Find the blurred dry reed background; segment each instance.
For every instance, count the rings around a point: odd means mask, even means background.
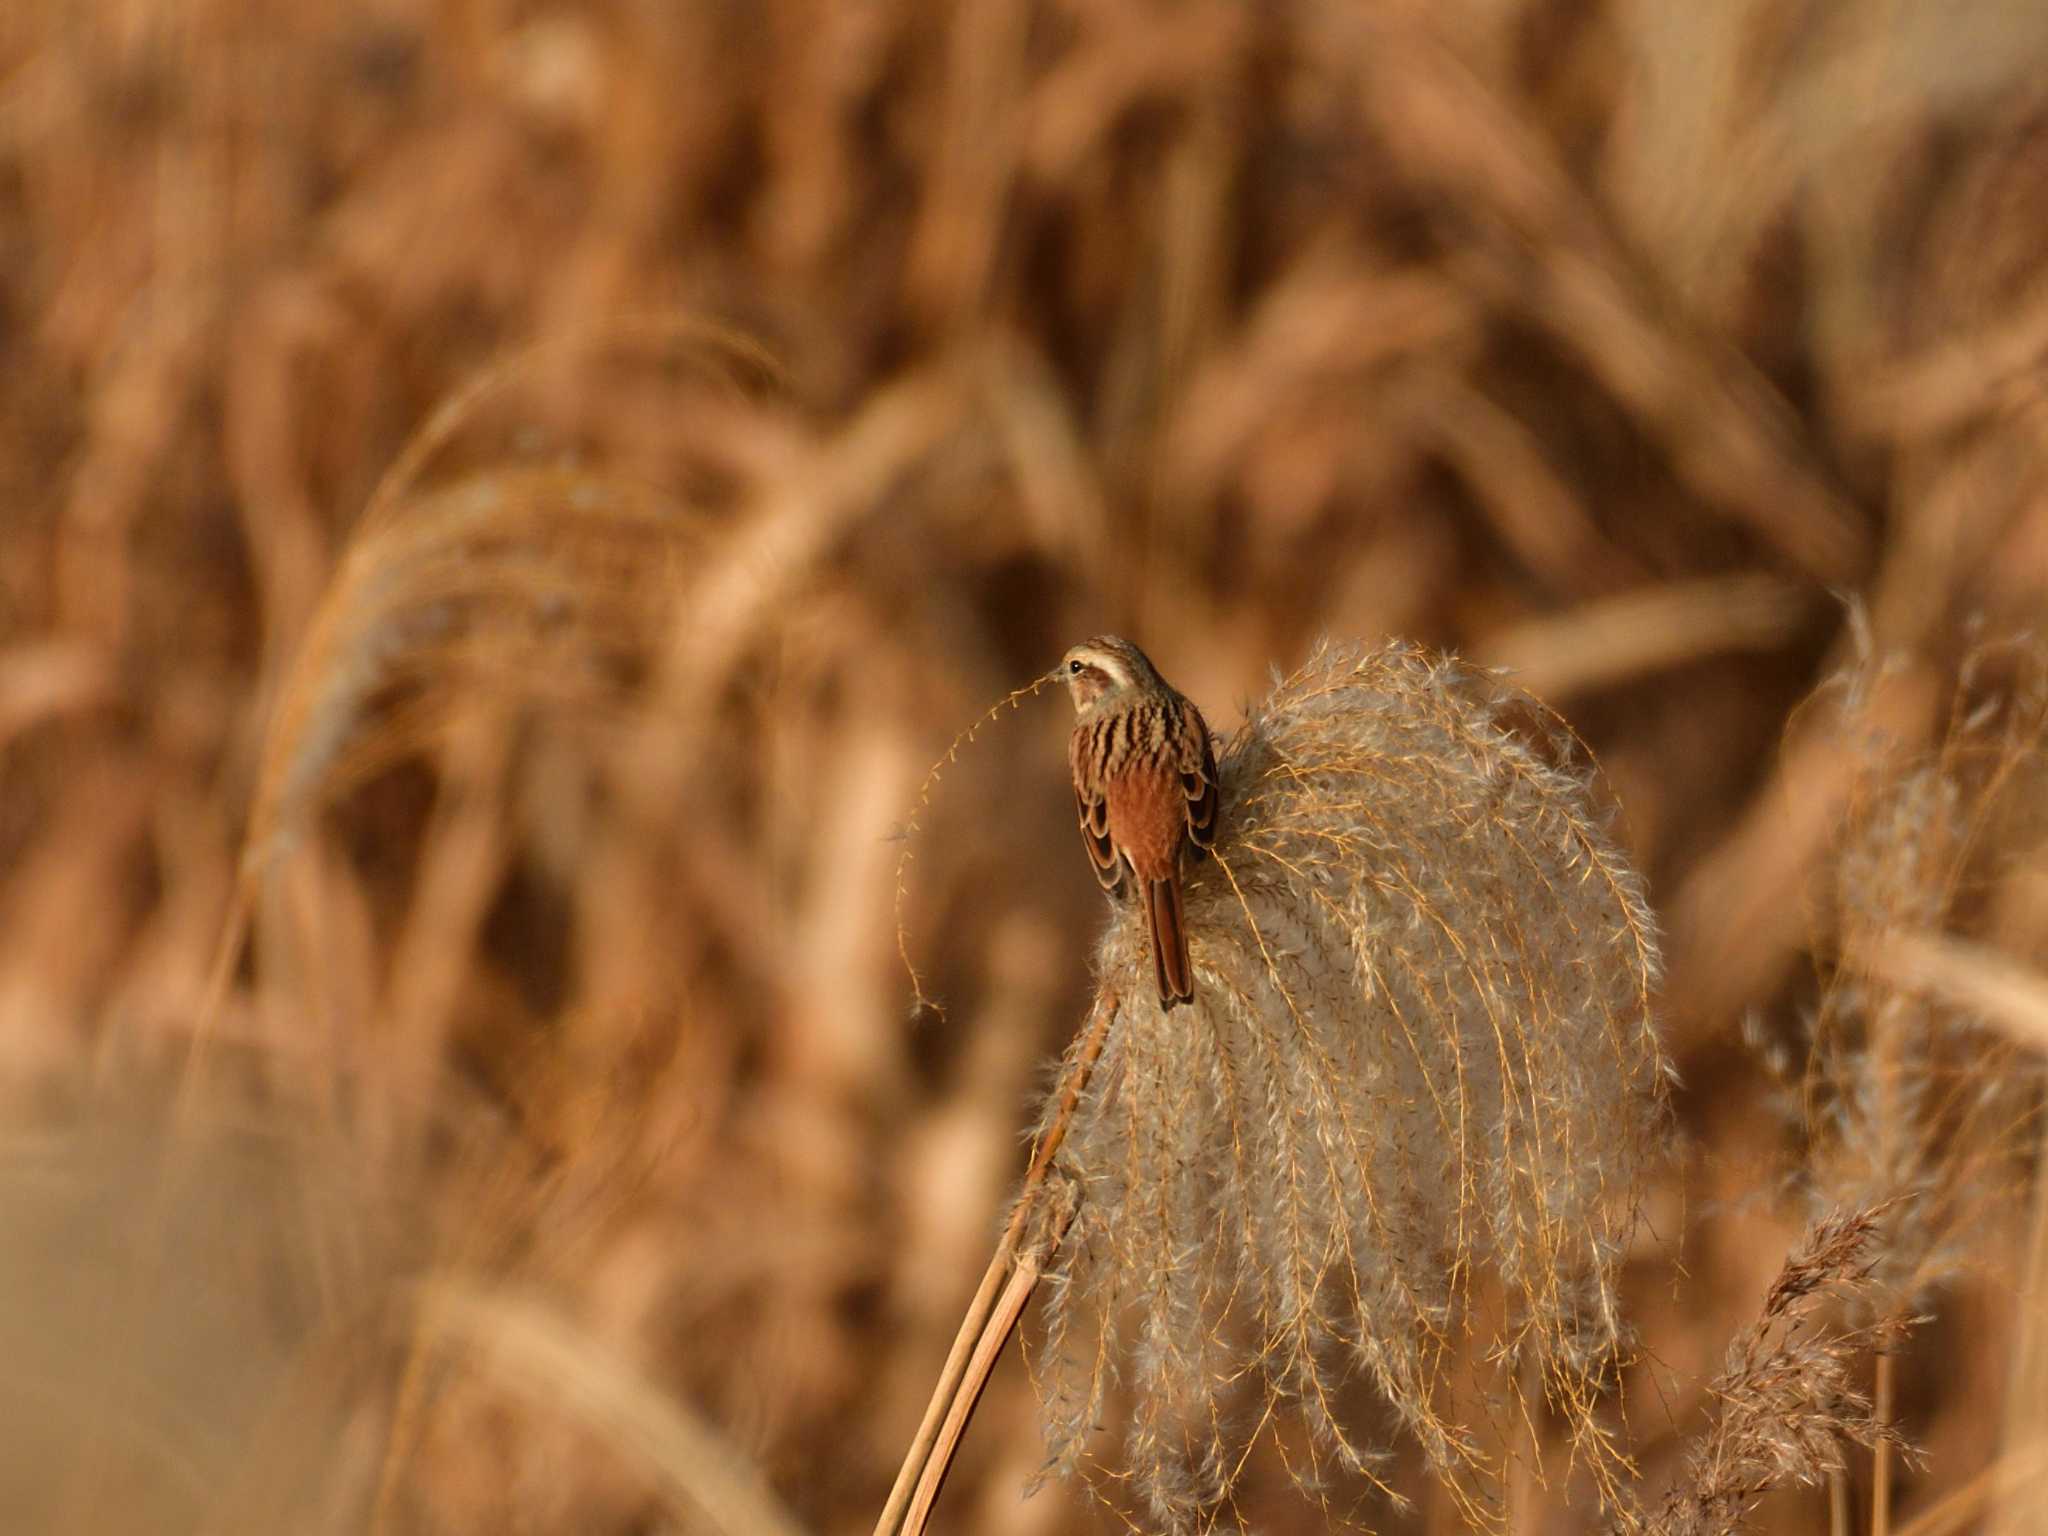
[[[0,1512],[27,1531],[868,1529],[1013,1187],[1041,1073],[1084,1019],[1102,907],[1071,828],[1059,710],[1040,702],[988,725],[921,812],[905,915],[943,1021],[909,1024],[893,914],[897,842],[927,766],[961,725],[1089,632],[1132,633],[1223,731],[1321,636],[1412,639],[1514,670],[1599,759],[1665,941],[1657,1020],[1681,1086],[1617,1292],[1634,1347],[1602,1407],[1626,1428],[1636,1511],[1668,1529],[1879,1530],[2038,1530],[2048,1394],[2048,1200],[2035,1176],[2048,1019],[2038,623],[2048,576],[2041,356],[2048,348],[2048,9],[2004,0],[1139,3],[449,5],[21,0],[0,12],[0,1061],[5,1084]],[[948,1528],[1026,1533],[1117,1528],[1078,1481],[1019,1497],[1047,1454],[1027,1369],[1013,1358],[991,1385],[938,1512]],[[1234,1505],[1259,1530],[1463,1528],[1369,1394],[1352,1407],[1411,1506],[1303,1502],[1282,1467],[1248,1461]],[[1556,1455],[1504,1474],[1502,1516],[1515,1532],[1594,1530],[1605,1521],[1556,1421],[1535,1414]],[[238,891],[249,901],[247,946],[221,947]]]

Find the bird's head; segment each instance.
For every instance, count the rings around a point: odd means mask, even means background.
[[[1071,647],[1050,677],[1066,683],[1077,713],[1084,715],[1105,701],[1160,685],[1158,676],[1148,659],[1134,644],[1115,636],[1103,635]]]

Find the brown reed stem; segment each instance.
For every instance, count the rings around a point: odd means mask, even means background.
[[[207,1050],[227,1004],[227,999],[248,935],[252,902],[252,881],[245,866],[238,871],[193,1026],[174,1101],[177,1119],[183,1124],[191,1112],[198,1093]]]
[[[1870,1528],[1872,1536],[1887,1536],[1890,1522],[1892,1448],[1888,1440],[1880,1439],[1874,1449],[1872,1502]],[[1881,1429],[1889,1428],[1893,1421],[1895,1394],[1894,1357],[1888,1352],[1877,1356],[1872,1418]]]
[[[2012,1352],[2006,1397],[2003,1448],[2006,1459],[2025,1458],[2038,1465],[2048,1444],[2048,1336],[2044,1336],[2041,1313],[2048,1302],[2048,1122],[2040,1130],[2035,1170],[2029,1241],[2017,1303],[2018,1341]],[[2028,1536],[2043,1529],[2035,1484],[2009,1481],[1997,1491],[1984,1526],[1991,1536]]]
[[[903,1524],[901,1536],[922,1536],[959,1444],[976,1405],[1043,1272],[1044,1254],[1035,1248],[1018,1258],[988,1321],[976,1340],[959,1389],[954,1393],[931,1452],[922,1469]],[[1063,1213],[1048,1234],[1048,1249],[1056,1250],[1072,1220],[1072,1210]]]
[[[1055,1114],[1037,1143],[1013,1212],[963,1320],[877,1524],[874,1536],[920,1536],[971,1415],[1040,1275],[1046,1253],[1018,1254],[1052,1161],[1065,1137],[1118,1010],[1118,995],[1106,988],[1098,997],[1086,1033],[1063,1081]],[[1064,1220],[1049,1236],[1048,1252],[1057,1248],[1067,1229]]]
[[[1880,1129],[1883,1167],[1895,1171],[1909,1153],[1895,1148],[1896,1140],[1904,1134],[1905,1117],[1898,1107],[1898,1089],[1904,1043],[1898,1017],[1887,1010],[1880,1010],[1873,1050],[1878,1096],[1876,1116]],[[1892,1427],[1896,1392],[1895,1365],[1889,1350],[1877,1357],[1871,1416],[1880,1433],[1873,1449],[1872,1492],[1869,1530],[1872,1536],[1887,1536],[1890,1520],[1891,1445],[1885,1435]],[[1886,1242],[1896,1241],[1896,1226],[1888,1218]]]

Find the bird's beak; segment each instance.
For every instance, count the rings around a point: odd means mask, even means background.
[[[1063,681],[1066,675],[1065,665],[1062,663],[1057,665],[1049,671],[1039,680],[1041,684],[1057,683]]]

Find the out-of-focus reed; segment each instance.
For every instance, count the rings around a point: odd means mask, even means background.
[[[366,1465],[385,1529],[628,1529],[683,1518],[674,1416],[715,1424],[816,1529],[863,1529],[883,1495],[1001,1205],[1035,1068],[1084,1013],[1098,900],[1072,852],[1055,721],[1016,715],[959,760],[927,815],[905,913],[946,1022],[904,1026],[889,836],[951,732],[1080,633],[1138,634],[1218,723],[1319,635],[1395,635],[1513,666],[1597,752],[1664,933],[1675,1139],[1613,1285],[1644,1346],[1618,1374],[1649,1508],[1710,1416],[1710,1384],[1815,1208],[1776,1195],[1892,1169],[1935,1196],[1882,1209],[1929,1325],[1893,1354],[1891,1421],[1927,1453],[1886,1473],[1895,1525],[1950,1497],[2028,1519],[2014,1479],[2042,1425],[2038,1184],[2022,1121],[1979,1112],[1962,1165],[1922,1156],[1989,1063],[2024,1092],[2047,915],[2038,847],[2012,793],[1970,768],[1948,809],[1799,702],[1854,658],[1845,591],[1886,658],[1856,712],[1909,765],[1939,758],[1971,651],[2037,619],[2048,584],[2041,442],[2041,20],[2028,6],[1551,0],[1492,5],[887,3],[573,7],[23,1],[0,10],[0,1075],[10,1129],[87,1090],[144,1141],[135,1203],[96,1206],[168,1275],[211,1276],[151,1158],[219,1113],[317,1134],[352,1178],[366,1253],[403,1250],[324,1288],[169,1283],[164,1297],[275,1295],[284,1318],[362,1341],[368,1366],[306,1360],[259,1442]],[[1043,1450],[1026,1384],[998,1374],[952,1477],[944,1517],[1011,1532],[1081,1521],[1063,1482],[1018,1505]],[[1844,870],[1873,892],[1904,876],[1897,837],[1960,827],[1967,873],[1928,929],[1831,918]],[[196,1369],[109,1408],[81,1362],[80,1418],[242,1446],[251,1411]],[[312,1175],[244,1272],[325,1273],[333,1208]],[[1821,1021],[1811,1118],[1788,1130],[1738,1025],[1796,1051]],[[1935,1066],[1878,1142],[1850,1136],[1858,1060]],[[1580,1478],[1508,1478],[1517,1529],[1592,1521]],[[1310,1522],[1273,1456],[1248,1460],[1232,1497],[1261,1530]],[[780,367],[704,368],[677,339],[708,317],[758,338]],[[529,1390],[565,1336],[603,1367],[605,1390]],[[23,1281],[24,1332],[77,1340],[63,1287]],[[133,1117],[115,1086],[182,1070],[181,1112]],[[1359,1448],[1406,1443],[1363,1385],[1342,1406]],[[261,870],[248,953],[217,968],[224,915]],[[1458,1508],[1399,1457],[1375,1471],[1445,1523]],[[116,1487],[56,1455],[21,1458],[36,1486]],[[1882,1477],[1859,1449],[1834,1479],[1851,1511]],[[2025,1208],[2032,1241],[1956,1251]],[[128,1312],[149,1362],[176,1318]],[[331,1390],[346,1428],[295,1410]],[[1793,1490],[1757,1518],[1810,1518]]]

